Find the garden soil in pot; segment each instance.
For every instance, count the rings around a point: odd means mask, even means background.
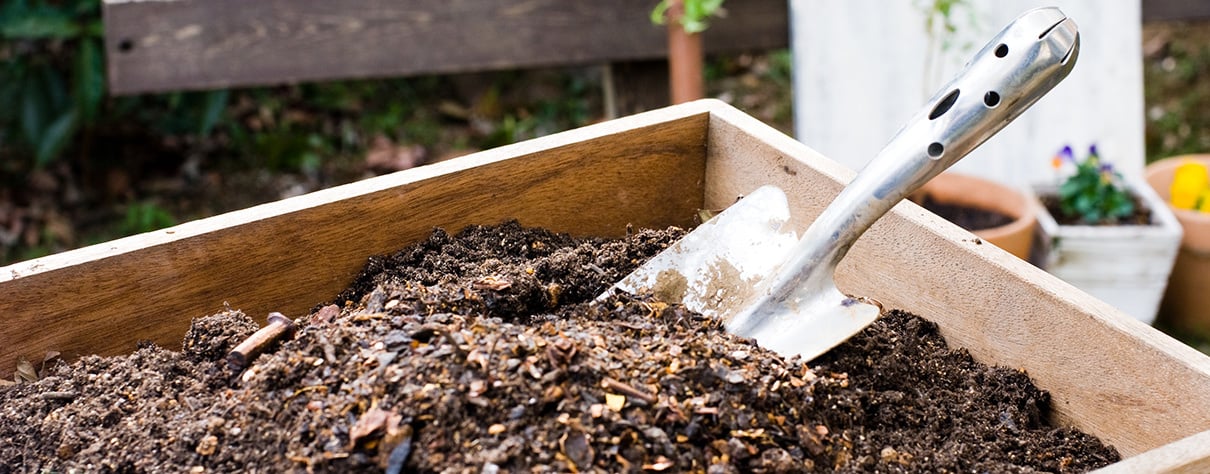
[[[925,195],[918,204],[925,209],[969,231],[976,231],[1003,226],[1012,223],[1013,218],[997,212],[988,210],[954,204],[942,203],[935,200],[929,195]]]
[[[238,372],[227,365],[226,353],[258,328],[254,319],[233,308],[194,321],[179,351],[144,344],[127,357],[86,356],[75,362],[51,364],[37,381],[0,389],[0,472],[68,471],[151,472],[711,472],[1080,472],[1118,461],[1118,453],[1087,434],[1048,425],[1049,398],[1020,371],[977,364],[965,351],[947,348],[932,322],[892,310],[865,331],[809,364],[782,358],[696,314],[646,298],[618,295],[597,304],[592,298],[682,234],[681,230],[637,231],[620,240],[578,239],[510,224],[470,228],[455,236],[437,230],[429,239],[392,255],[372,258],[364,274],[331,304],[299,317],[297,333]]]

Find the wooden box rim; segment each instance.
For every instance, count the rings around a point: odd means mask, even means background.
[[[369,255],[386,252],[420,238],[437,224],[452,230],[474,223],[493,223],[507,217],[573,234],[618,235],[628,223],[640,226],[690,225],[693,209],[722,207],[762,184],[779,184],[791,197],[795,226],[804,227],[854,174],[804,145],[720,101],[708,99],[644,113],[425,166],[0,268],[0,314],[6,314],[6,328],[0,331],[0,373],[10,376],[18,356],[38,360],[45,351],[64,347],[67,354],[129,352],[137,339],[151,338],[173,348],[191,318],[214,312],[228,290],[243,304],[256,296],[283,305],[283,293],[312,296],[345,285]],[[844,291],[878,298],[888,307],[903,308],[937,322],[952,346],[966,348],[976,359],[1027,371],[1053,398],[1056,421],[1102,436],[1127,458],[1102,472],[1210,472],[1210,358],[916,206],[907,201],[869,230],[842,264],[836,279]],[[349,242],[349,230],[365,239]]]

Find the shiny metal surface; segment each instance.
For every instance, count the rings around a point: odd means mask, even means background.
[[[763,291],[757,298],[728,321],[728,331],[755,338],[761,345],[787,355],[800,355],[810,360],[861,330],[877,316],[877,307],[847,297],[834,287],[833,275],[836,267],[859,236],[899,201],[973,150],[1013,120],[1067,76],[1077,60],[1080,39],[1076,24],[1057,8],[1049,7],[1028,11],[1017,18],[980,50],[957,77],[940,89],[923,110],[913,117],[822,213],[799,240],[780,269],[761,285]]]

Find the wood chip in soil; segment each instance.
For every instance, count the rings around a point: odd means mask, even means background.
[[[0,472],[76,471],[101,472],[709,472],[986,472],[990,473],[1083,472],[1120,460],[1116,450],[1077,430],[1049,425],[1050,398],[1020,371],[977,364],[965,350],[948,348],[933,323],[901,311],[890,311],[869,328],[809,365],[777,356],[683,308],[640,296],[618,295],[598,304],[593,297],[684,233],[678,229],[636,232],[619,240],[579,239],[507,223],[449,234],[442,231],[395,254],[372,258],[364,274],[331,304],[296,317],[300,327],[294,336],[236,373],[225,363],[225,354],[258,328],[254,318],[232,309],[195,320],[179,351],[145,344],[128,356],[83,358],[45,368],[37,381],[0,389]]]

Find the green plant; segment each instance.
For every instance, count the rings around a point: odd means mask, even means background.
[[[925,20],[924,25],[927,42],[923,72],[923,91],[924,97],[928,97],[941,81],[942,65],[941,58],[954,48],[955,34],[958,30],[959,26],[957,13],[961,10],[966,10],[968,23],[972,26],[976,23],[976,16],[968,0],[917,0],[915,7],[923,13]],[[971,45],[964,45],[964,50]]]
[[[121,235],[132,235],[162,229],[176,224],[176,218],[168,211],[152,201],[131,203],[126,209],[124,221],[120,229]]]
[[[966,0],[926,0],[923,5],[918,5],[924,12],[926,16],[925,21],[925,29],[931,36],[940,30],[944,33],[951,34],[957,31],[957,22],[955,18],[955,13],[958,7],[969,8]]]
[[[0,145],[8,149],[6,153],[26,163],[18,169],[9,166],[8,173],[46,166],[74,145],[85,156],[96,128],[128,118],[141,122],[165,135],[188,134],[207,135],[216,126],[226,105],[228,94],[225,90],[140,96],[115,99],[106,94],[102,24],[99,0],[9,0],[0,5]]]
[[[687,33],[699,33],[706,30],[709,26],[708,21],[711,16],[720,16],[723,12],[722,8],[723,0],[679,0],[683,8],[683,13],[679,22]],[[663,25],[667,23],[667,13],[673,0],[661,0],[654,8],[651,13],[651,20],[654,24]]]
[[[1210,79],[1210,30],[1203,22],[1156,22],[1145,24],[1143,37],[1151,44],[1158,42],[1163,47],[1152,47],[1143,57],[1143,70],[1144,98],[1146,105],[1146,149],[1148,163],[1171,156],[1193,153],[1203,153],[1210,149]]]
[[[1111,163],[1101,161],[1095,144],[1090,146],[1088,156],[1082,160],[1076,160],[1071,146],[1066,146],[1052,159],[1052,164],[1056,169],[1073,164],[1076,170],[1059,186],[1060,209],[1062,213],[1071,218],[1078,218],[1083,222],[1090,225],[1103,224],[1113,224],[1133,214],[1135,209],[1134,201],[1120,174],[1114,168]]]
[[[42,0],[10,0],[0,10],[0,103],[10,105],[0,109],[0,142],[19,144],[32,154],[35,166],[42,166],[54,159],[66,146],[79,127],[91,125],[97,118],[104,96],[105,85],[101,42],[102,28],[98,0],[70,0],[52,3]],[[65,49],[74,50],[75,55],[58,54]]]

